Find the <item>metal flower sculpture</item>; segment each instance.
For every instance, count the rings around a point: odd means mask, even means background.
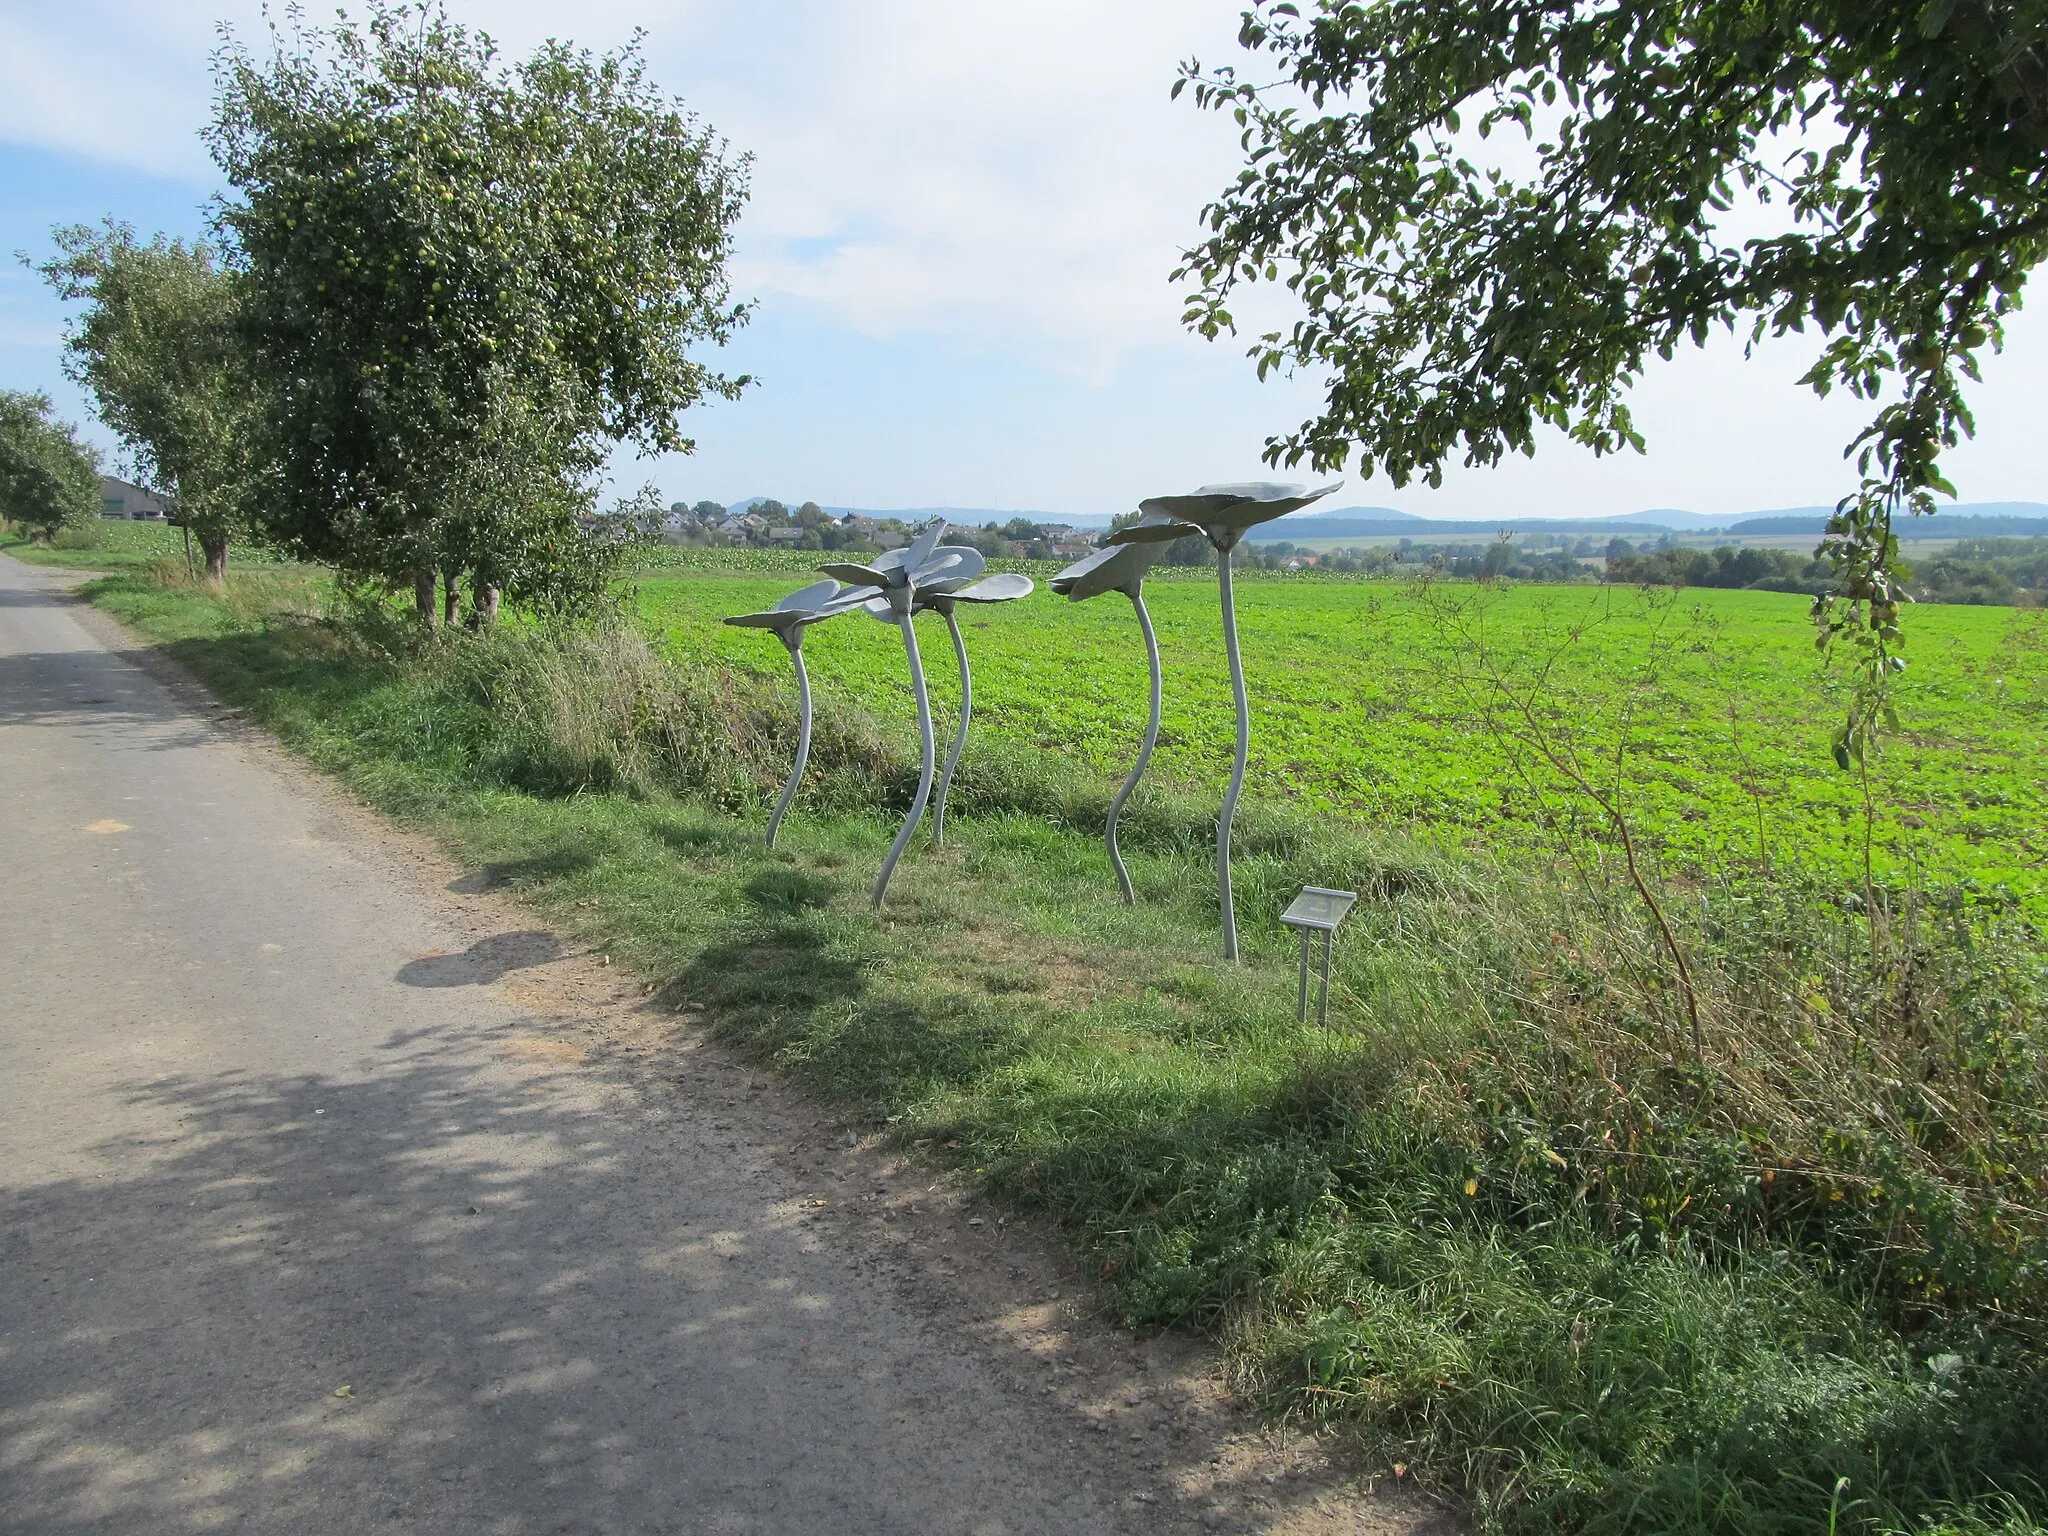
[[[1117,842],[1117,825],[1120,812],[1146,768],[1157,741],[1161,721],[1162,683],[1160,656],[1155,632],[1142,596],[1142,580],[1160,551],[1155,544],[1108,545],[1054,575],[1048,584],[1053,592],[1078,602],[1110,592],[1123,592],[1132,603],[1147,650],[1150,684],[1148,722],[1136,762],[1110,803],[1105,832],[1106,847],[1126,905],[1135,905],[1134,890]]]
[[[780,599],[773,609],[727,617],[724,622],[733,626],[771,629],[785,645],[792,660],[798,684],[800,707],[800,734],[792,773],[779,798],[767,826],[765,844],[773,849],[778,832],[806,768],[811,741],[813,720],[812,697],[802,650],[803,633],[811,624],[858,608],[873,593],[871,586],[852,586],[830,579],[807,586]]]
[[[880,908],[892,873],[924,813],[932,792],[936,752],[928,691],[912,620],[942,588],[954,594],[986,569],[982,555],[971,547],[938,545],[945,524],[941,518],[930,523],[906,549],[886,552],[869,565],[841,562],[821,566],[823,573],[879,591],[879,595],[861,594],[870,613],[897,625],[903,639],[917,708],[921,750],[920,780],[913,804],[886,858],[872,894],[872,906]],[[956,627],[954,637],[965,679],[967,666]],[[958,756],[958,743],[948,761],[948,779]],[[957,742],[964,743],[966,706],[963,692],[963,723]]]
[[[917,596],[918,609],[940,613],[947,625],[958,663],[962,695],[960,719],[939,781],[933,816],[933,845],[943,847],[944,818],[949,787],[967,741],[972,713],[972,680],[964,641],[954,611],[955,603],[1000,603],[1022,598],[1035,589],[1031,578],[1017,574],[996,574],[968,584],[968,578],[951,573]]]
[[[1199,533],[1218,551],[1219,587],[1226,650],[1236,711],[1237,731],[1233,771],[1219,819],[1219,898],[1224,930],[1226,960],[1240,959],[1231,885],[1230,833],[1248,761],[1249,712],[1235,617],[1229,554],[1251,527],[1299,509],[1340,488],[1340,481],[1310,491],[1300,485],[1259,482],[1204,486],[1191,495],[1150,498],[1139,504],[1147,520],[1111,535],[1109,544],[1126,545],[1164,542]]]

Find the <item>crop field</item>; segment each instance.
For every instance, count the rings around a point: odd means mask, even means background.
[[[1821,665],[1803,597],[1753,592],[1516,587],[1245,577],[1237,599],[1254,715],[1248,797],[1286,800],[1443,840],[1539,843],[1544,816],[1596,815],[1584,794],[1572,795],[1554,758],[1570,761],[1678,866],[1707,872],[1740,860],[1855,874],[1865,853],[1864,782],[1833,765],[1828,742],[1846,686]],[[1870,770],[1870,858],[1877,877],[2006,889],[2029,909],[2048,908],[2048,614],[1992,608],[1920,607],[1908,615],[1910,664],[1895,693],[1901,730]],[[1129,605],[1117,595],[1074,605],[1041,590],[1019,604],[961,612],[974,664],[976,733],[1055,751],[1110,776],[1125,770],[1143,726],[1145,660]],[[1221,790],[1232,749],[1232,721],[1213,576],[1173,571],[1147,585],[1166,670],[1164,724],[1153,772],[1164,783]],[[641,575],[637,607],[675,654],[724,660],[787,680],[787,663],[770,637],[721,625],[720,617],[771,604],[816,559],[774,554],[743,570]],[[865,708],[912,750],[914,717],[900,643],[891,627],[856,614],[811,630],[805,652],[817,694]],[[924,619],[920,639],[943,731],[957,704],[954,660],[940,621]]]

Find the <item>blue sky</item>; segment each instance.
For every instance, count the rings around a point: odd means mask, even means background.
[[[1211,0],[1035,0],[1026,7],[925,0],[795,0],[772,7],[676,0],[587,0],[572,9],[528,0],[452,0],[451,11],[521,52],[551,33],[608,48],[643,26],[654,74],[756,161],[733,277],[759,313],[723,361],[763,381],[741,401],[692,413],[697,455],[614,466],[622,485],[651,480],[670,498],[734,500],[755,493],[871,507],[946,505],[1100,514],[1206,481],[1261,477],[1261,443],[1311,413],[1320,394],[1311,379],[1258,383],[1238,347],[1185,336],[1167,277],[1203,203],[1236,169],[1230,125],[1166,98],[1178,59],[1233,55],[1236,6]],[[209,107],[208,57],[223,19],[255,39],[261,18],[246,0],[0,0],[0,251],[47,255],[50,225],[116,215],[149,232],[198,233],[215,179],[197,135]],[[1651,451],[1600,462],[1558,438],[1496,471],[1452,470],[1440,492],[1351,479],[1337,500],[1447,517],[1602,515],[1662,506],[1721,513],[1834,501],[1852,482],[1840,454],[1862,417],[1854,400],[1817,401],[1793,385],[1809,359],[1795,339],[1747,361],[1725,340],[1654,371],[1634,402]],[[2048,318],[2023,313],[1977,395],[1979,436],[1949,463],[1963,500],[2048,500],[2048,478],[2037,449],[2039,402],[2048,398]],[[0,268],[0,384],[45,388],[73,415],[87,411],[58,368],[62,313],[32,273]]]

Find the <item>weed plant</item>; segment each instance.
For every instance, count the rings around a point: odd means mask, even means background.
[[[1651,849],[1643,889],[1624,874],[1614,831],[1562,775],[1546,777],[1554,841],[1496,849],[1262,801],[1240,820],[1239,911],[1268,914],[1304,882],[1363,893],[1338,950],[1332,1029],[1297,1023],[1289,937],[1254,917],[1241,969],[1216,963],[1211,800],[1168,784],[1143,791],[1123,821],[1139,905],[1117,906],[1098,830],[1112,781],[1093,762],[995,732],[970,752],[944,852],[918,846],[877,919],[865,894],[914,777],[900,729],[836,697],[822,696],[810,795],[773,855],[759,846],[760,807],[784,774],[793,707],[785,685],[704,650],[671,657],[627,626],[418,638],[385,615],[313,616],[302,585],[268,616],[243,599],[116,577],[95,597],[159,639],[212,685],[384,809],[437,831],[463,858],[652,979],[656,1004],[688,1010],[874,1129],[948,1161],[999,1198],[1058,1223],[1101,1279],[1103,1306],[1132,1328],[1196,1327],[1226,1340],[1243,1388],[1274,1410],[1330,1421],[1375,1456],[1468,1501],[1480,1526],[1507,1531],[2013,1533],[2044,1530],[2047,1456],[2048,967],[2029,911],[1963,886],[1880,885],[1769,856],[1674,871]],[[1504,680],[1497,751],[1541,752]],[[1689,1008],[1664,935],[1686,956]]]

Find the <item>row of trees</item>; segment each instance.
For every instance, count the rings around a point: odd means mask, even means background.
[[[1909,581],[1916,600],[1927,602],[2011,605],[2037,607],[2048,605],[2048,539],[1962,539],[1942,554],[1917,565]]]
[[[649,452],[690,452],[677,417],[707,396],[733,397],[750,381],[716,374],[692,355],[702,343],[723,344],[747,313],[730,299],[725,270],[748,163],[648,80],[636,45],[600,56],[555,43],[507,66],[488,37],[452,22],[439,6],[374,2],[367,21],[309,30],[293,14],[261,57],[232,39],[216,54],[217,108],[206,138],[231,190],[215,205],[212,241],[141,240],[123,223],[61,229],[42,275],[82,310],[70,333],[66,365],[130,452],[140,478],[166,496],[221,575],[232,539],[254,537],[362,583],[411,589],[423,622],[455,616],[466,591],[477,612],[493,616],[501,599],[572,610],[602,590],[627,530],[659,514],[648,493],[608,521],[594,516],[606,463],[621,443]]]
[[[68,336],[65,371],[91,396],[102,420],[124,443],[138,480],[161,491],[205,553],[208,572],[216,581],[224,574],[230,538],[250,524],[259,498],[258,398],[237,329],[238,287],[221,265],[215,246],[164,239],[140,243],[130,227],[110,221],[100,230],[78,225],[54,232],[59,255],[38,268],[61,296],[84,305]]]
[[[57,419],[47,394],[0,390],[0,518],[47,538],[65,527],[84,525],[100,516],[98,452],[78,439],[74,427]]]
[[[1749,547],[1720,546],[1710,550],[1676,547],[1641,553],[1625,553],[1608,558],[1607,579],[1618,582],[1728,589],[1750,588],[1815,595],[1828,591],[1832,571],[1825,560],[1784,550]]]
[[[715,546],[735,545],[820,551],[829,550],[872,551],[879,547],[872,536],[877,525],[866,519],[861,527],[844,525],[829,515],[813,500],[792,508],[775,499],[761,499],[735,512],[718,502],[706,499],[689,508],[678,502],[671,509],[665,532],[670,541]],[[900,530],[901,525],[892,521],[888,527]]]

